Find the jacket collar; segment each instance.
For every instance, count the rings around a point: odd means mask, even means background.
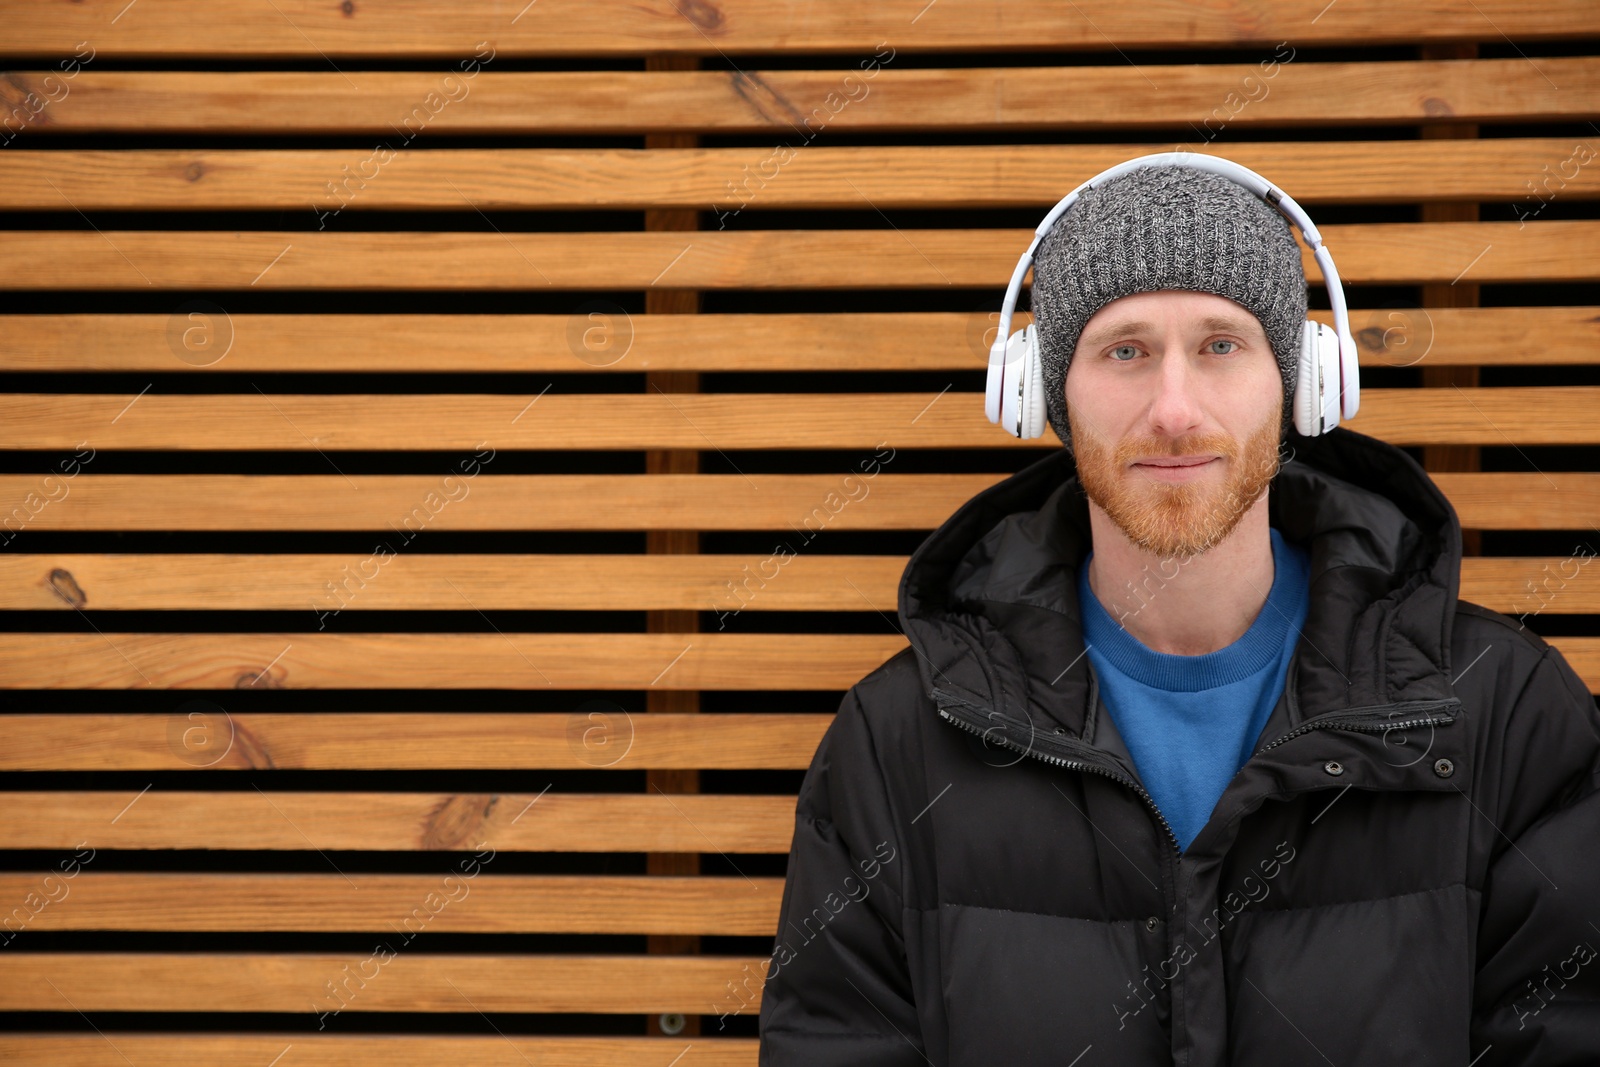
[[[1311,590],[1306,626],[1294,653],[1288,704],[1291,728],[1314,715],[1347,709],[1451,697],[1449,653],[1461,558],[1460,524],[1450,503],[1419,465],[1401,449],[1342,427],[1316,438],[1289,435],[1294,452],[1271,484],[1269,523],[1310,553]],[[971,498],[925,540],[908,561],[899,586],[900,620],[915,651],[925,693],[939,705],[965,704],[1093,742],[1095,688],[1084,646],[1076,586],[1076,573],[1091,544],[1088,509],[1071,453],[1061,448]]]

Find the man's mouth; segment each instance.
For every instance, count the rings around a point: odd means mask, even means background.
[[[1150,456],[1133,463],[1133,469],[1159,482],[1189,482],[1190,478],[1202,477],[1214,462],[1222,462],[1221,456]]]
[[[1180,468],[1201,466],[1212,461],[1218,457],[1198,456],[1190,457],[1168,457],[1156,458],[1136,463],[1135,466],[1144,466],[1166,468]]]

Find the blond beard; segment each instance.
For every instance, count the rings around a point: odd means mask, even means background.
[[[1089,500],[1101,507],[1132,543],[1164,559],[1196,556],[1224,540],[1268,487],[1282,464],[1279,449],[1280,412],[1276,412],[1248,437],[1242,448],[1232,436],[1221,432],[1209,435],[1190,435],[1174,439],[1154,437],[1127,438],[1113,449],[1076,417],[1070,405],[1067,412],[1079,479]],[[1227,478],[1220,487],[1195,482],[1165,483],[1137,476],[1130,466],[1138,457],[1158,455],[1178,456],[1217,452],[1226,462]]]

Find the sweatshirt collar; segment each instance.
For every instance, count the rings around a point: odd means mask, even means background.
[[[1169,692],[1198,692],[1244,681],[1277,660],[1306,600],[1309,569],[1303,553],[1288,544],[1276,528],[1268,528],[1274,567],[1273,579],[1258,614],[1242,636],[1226,646],[1205,654],[1191,655],[1164,653],[1148,647],[1107,611],[1089,585],[1087,575],[1093,552],[1078,567],[1077,590],[1086,645],[1126,676],[1146,686]],[[1149,597],[1159,596],[1159,585],[1147,590]]]

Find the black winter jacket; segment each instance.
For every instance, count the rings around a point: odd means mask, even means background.
[[[759,1062],[766,1067],[1007,1067],[1115,1065],[1389,1067],[1600,1064],[1600,718],[1588,689],[1559,652],[1508,617],[1458,599],[1461,531],[1453,508],[1422,469],[1399,449],[1342,427],[1319,438],[1301,438],[1270,489],[1270,523],[1311,554],[1311,606],[1282,694],[1253,751],[1186,852],[1180,853],[1101,702],[1081,632],[1074,575],[1090,545],[1087,507],[1069,452],[1057,451],[970,499],[913,553],[899,586],[900,619],[911,645],[849,689],[801,785],[777,937],[761,993]]]

